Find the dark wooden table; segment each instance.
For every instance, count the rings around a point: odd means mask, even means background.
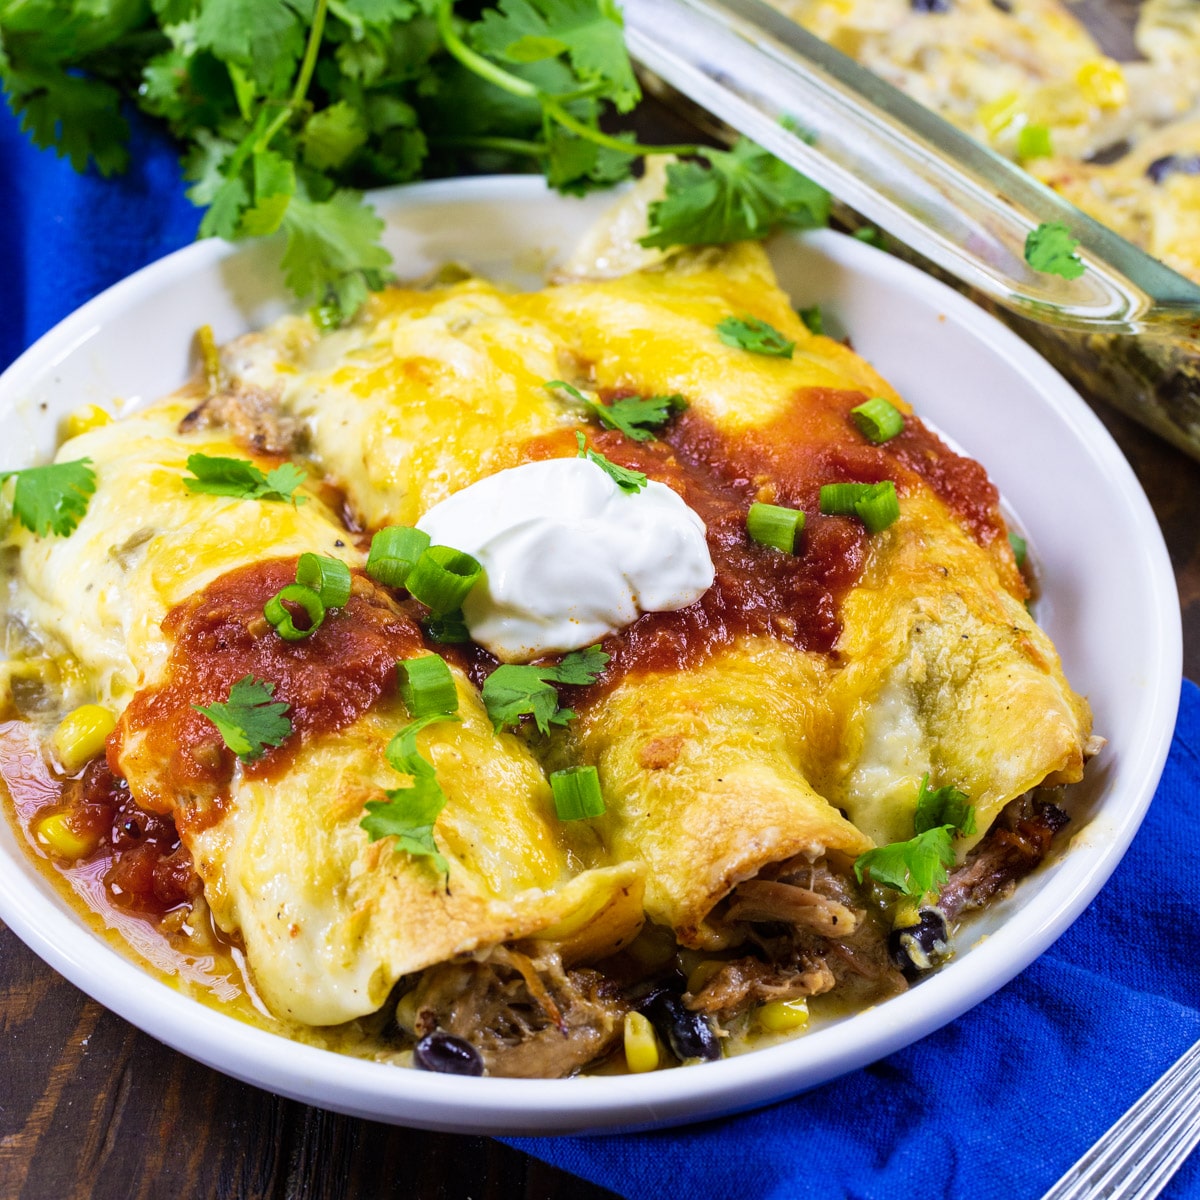
[[[488,1139],[421,1132],[339,1116],[289,1101],[226,1078],[158,1044],[95,1003],[48,968],[0,924],[0,1200],[67,1200],[72,1197],[250,1200],[374,1200],[397,1195],[418,1200],[596,1199],[611,1195]],[[1200,465],[1113,411],[1099,410],[1136,470],[1163,527],[1176,572],[1183,610],[1186,675],[1200,680],[1200,524],[1195,514],[1200,485]]]

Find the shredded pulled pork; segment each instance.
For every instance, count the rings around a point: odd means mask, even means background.
[[[747,939],[758,952],[722,965],[697,992],[684,995],[690,1009],[730,1020],[758,1003],[817,995],[837,987],[878,999],[905,989],[906,984],[887,954],[886,933],[861,905],[849,879],[826,860],[814,864],[801,856],[770,867],[757,878],[739,885],[729,896],[722,919],[745,925]]]
[[[184,433],[212,428],[224,428],[254,452],[269,455],[290,455],[297,447],[297,430],[295,424],[280,414],[278,397],[258,387],[239,381],[235,381],[210,394],[180,421],[179,432]]]
[[[1055,835],[1069,823],[1069,816],[1056,805],[1025,795],[1008,804],[986,836],[969,854],[964,864],[952,873],[938,900],[938,907],[949,922],[964,912],[980,908],[996,896],[1012,888],[1018,880],[1031,872],[1046,856]]]
[[[596,971],[584,969],[566,971],[557,952],[541,946],[533,957],[507,946],[493,948],[484,960],[440,964],[423,972],[411,1003],[404,1006],[416,1013],[413,1032],[418,1038],[437,1029],[469,1040],[480,1052],[490,1075],[527,1078],[560,1078],[574,1073],[607,1051],[620,1034],[627,1006],[617,988]]]

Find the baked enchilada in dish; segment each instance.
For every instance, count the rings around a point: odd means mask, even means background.
[[[586,255],[538,292],[515,292],[452,271],[425,285],[387,288],[344,330],[294,316],[218,349],[203,337],[204,369],[180,392],[116,421],[93,409],[73,415],[54,463],[10,474],[7,484],[5,723],[0,730],[0,772],[31,851],[136,951],[214,1004],[302,1041],[425,1070],[532,1077],[670,1066],[737,1053],[804,1029],[811,1005],[841,1012],[886,1000],[950,958],[959,921],[1038,865],[1069,818],[1068,789],[1096,749],[1089,712],[1026,606],[1031,590],[985,469],[947,446],[850,347],[811,332],[792,309],[758,244],[689,250],[641,263],[608,247],[602,272]]]

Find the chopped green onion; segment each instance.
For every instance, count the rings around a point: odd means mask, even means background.
[[[855,504],[855,511],[869,532],[873,534],[883,531],[896,521],[900,515],[900,509],[894,482],[887,480],[871,486],[869,493]]]
[[[600,787],[597,769],[593,766],[577,766],[553,772],[549,778],[557,813],[560,820],[569,821],[597,817],[603,815],[606,809]]]
[[[1020,535],[1010,531],[1008,534],[1008,540],[1012,549],[1018,568],[1023,568],[1025,564],[1027,555],[1027,540]]]
[[[870,533],[878,533],[890,526],[901,514],[893,480],[886,480],[875,484],[841,483],[822,486],[820,496],[820,511],[827,515],[854,515],[859,517]]]
[[[348,602],[351,592],[351,576],[349,568],[344,562],[332,557],[319,555],[309,552],[301,555],[297,564],[296,582],[316,591],[326,609],[341,607]]]
[[[1023,163],[1032,159],[1052,156],[1053,152],[1050,128],[1041,124],[1025,124],[1018,133],[1016,151],[1018,160]]]
[[[429,617],[422,624],[426,636],[433,642],[444,644],[455,644],[467,642],[471,640],[461,609],[438,617]]]
[[[263,614],[279,636],[288,641],[298,641],[307,638],[319,628],[324,619],[326,610],[319,594],[310,587],[297,583],[283,587],[264,605]],[[300,629],[294,623],[292,615],[285,606],[285,602],[295,603],[305,611],[310,623],[306,629]]]
[[[366,567],[367,574],[381,584],[391,587],[404,587],[410,573],[423,552],[429,547],[431,539],[428,534],[416,528],[403,526],[389,526],[378,531],[373,537]]]
[[[855,230],[852,235],[855,239],[882,250],[886,248],[882,232],[874,226],[866,225]]]
[[[482,575],[482,566],[473,556],[446,546],[430,546],[420,557],[408,576],[407,588],[414,597],[428,606],[434,614],[441,615],[460,609],[463,602]]]
[[[822,313],[819,306],[813,306],[798,310],[798,315],[805,326],[813,335],[821,335],[825,333]]]
[[[872,485],[859,483],[838,483],[821,486],[820,495],[820,513],[827,515],[855,515],[855,505],[868,494]]]
[[[448,715],[455,713],[458,708],[458,697],[455,682],[448,665],[439,655],[433,654],[397,663],[399,692],[413,720],[437,714]]]
[[[799,510],[763,503],[753,503],[748,512],[746,522],[747,533],[754,542],[789,553],[794,551],[796,541],[805,524],[805,514]]]
[[[890,440],[904,429],[904,416],[884,397],[874,397],[851,409],[851,416],[859,430],[872,443],[881,444]]]

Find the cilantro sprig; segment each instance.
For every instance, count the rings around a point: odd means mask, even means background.
[[[555,683],[582,686],[594,683],[611,657],[596,645],[586,649],[569,653],[556,665],[501,665],[489,675],[482,688],[482,698],[496,731],[506,726],[516,727],[524,716],[532,716],[539,731],[544,734],[549,733],[551,725],[565,725],[576,716],[572,709],[561,707]]]
[[[1058,275],[1068,280],[1079,278],[1086,269],[1077,252],[1079,241],[1073,237],[1067,225],[1061,221],[1041,224],[1028,234],[1023,255],[1028,265],[1038,272]]]
[[[867,851],[855,860],[854,871],[860,883],[868,873],[875,884],[892,888],[907,896],[917,897],[939,891],[947,880],[949,867],[953,865],[956,857],[953,842],[956,835],[969,836],[976,831],[975,812],[965,793],[949,785],[933,790],[928,788],[929,773],[925,772],[920,783],[914,819],[914,837],[909,840],[890,844]]]
[[[248,460],[206,455],[198,453],[189,456],[186,469],[192,474],[183,476],[183,483],[191,492],[234,497],[247,500],[262,500],[288,502],[299,505],[307,502],[307,497],[294,493],[305,482],[306,474],[292,463],[286,462],[266,473]]]
[[[383,223],[363,198],[362,188],[406,182],[424,176],[536,167],[560,191],[578,193],[627,179],[638,156],[671,152],[688,159],[668,166],[666,196],[652,207],[646,246],[714,244],[765,236],[776,223],[805,227],[827,222],[828,194],[750,142],[725,151],[689,145],[644,147],[627,134],[605,132],[602,117],[631,112],[641,95],[623,43],[621,14],[614,0],[494,0],[456,10],[452,0],[153,0],[151,4],[33,0],[0,5],[0,86],[35,144],[53,147],[80,171],[93,164],[105,175],[126,169],[129,128],[121,106],[133,107],[165,126],[180,148],[191,201],[205,210],[199,233],[233,239],[282,234],[284,276],[323,328],[340,324],[388,277],[393,261],[381,242]]]
[[[50,534],[61,537],[69,536],[85,515],[90,498],[95,493],[96,479],[90,458],[68,461],[0,473],[0,483],[15,477],[12,501],[13,514],[24,527],[40,537]]]
[[[279,747],[292,732],[292,724],[287,715],[289,704],[273,700],[275,685],[270,682],[256,679],[251,673],[233,684],[225,702],[215,702],[207,706],[192,705],[194,709],[209,719],[218,730],[226,746],[245,762],[251,762],[262,756],[268,747]]]
[[[666,196],[649,208],[649,230],[640,243],[649,248],[667,248],[683,244],[708,245],[764,237],[776,226],[804,229],[822,227],[828,223],[832,201],[828,192],[751,141],[741,140],[729,151],[699,149],[697,153],[707,166],[695,161],[668,164]]]
[[[460,721],[456,714],[434,713],[412,721],[394,736],[384,752],[388,762],[399,773],[409,775],[412,781],[408,786],[385,790],[386,799],[368,801],[364,806],[367,813],[360,822],[372,841],[394,835],[396,848],[416,857],[428,857],[444,877],[449,875],[449,864],[437,847],[433,831],[437,819],[448,800],[437,779],[436,768],[419,752],[416,736],[425,728],[438,723]]]
[[[604,428],[618,431],[632,440],[642,442],[650,440],[655,436],[655,431],[667,424],[673,417],[687,408],[687,401],[680,395],[644,397],[636,396],[626,397],[604,404],[590,398],[570,384],[560,380],[546,382],[543,386],[550,391],[562,390],[594,416]]]
[[[621,490],[633,494],[640,492],[647,485],[647,476],[643,473],[616,464],[597,451],[587,446],[583,433],[575,432],[578,449],[577,457],[587,459],[609,475]]]

